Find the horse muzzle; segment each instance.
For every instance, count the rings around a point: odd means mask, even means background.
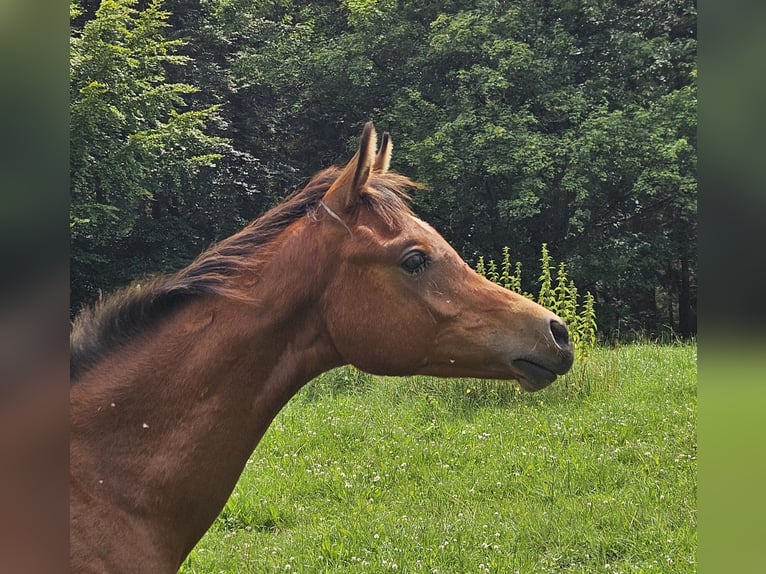
[[[531,354],[520,358],[512,359],[511,364],[518,373],[518,381],[525,390],[536,391],[544,388],[554,382],[558,375],[562,375],[569,371],[573,363],[574,357],[574,350],[565,324],[557,318],[549,320],[549,337],[546,338],[545,352]]]

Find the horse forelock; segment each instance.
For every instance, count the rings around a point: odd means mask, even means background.
[[[380,174],[373,174],[361,196],[363,202],[392,229],[398,229],[403,216],[414,215],[409,205],[410,197],[406,190],[413,188],[419,188],[417,184],[405,176],[396,173],[389,172]]]
[[[288,196],[284,201],[255,220],[239,232],[211,246],[186,267],[178,272],[135,283],[101,299],[93,305],[82,310],[75,319],[70,336],[70,375],[72,384],[108,354],[149,329],[182,305],[202,295],[216,295],[246,301],[254,299],[253,283],[243,278],[255,277],[270,253],[269,247],[288,226],[305,216],[315,213],[324,195],[342,171],[339,167],[332,167],[319,172],[302,188]],[[407,177],[393,172],[373,172],[361,196],[362,205],[376,214],[390,229],[396,229],[403,216],[412,214],[406,189],[419,187]]]

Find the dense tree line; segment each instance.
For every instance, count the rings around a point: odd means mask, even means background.
[[[547,243],[554,260],[565,262],[580,291],[594,292],[601,333],[620,336],[669,330],[688,337],[696,331],[696,4],[690,0],[454,0],[342,0],[305,3],[292,0],[84,0],[72,4],[71,98],[72,310],[107,290],[141,275],[178,268],[211,242],[231,233],[278,201],[318,169],[346,159],[362,124],[369,119],[395,136],[394,168],[424,183],[431,190],[414,196],[417,211],[434,224],[468,261],[499,256],[506,244],[527,269],[537,269],[541,243]]]

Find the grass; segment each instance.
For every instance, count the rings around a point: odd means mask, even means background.
[[[515,384],[416,377],[399,379],[373,377],[345,367],[309,383],[281,412],[257,448],[222,514],[183,566],[182,573],[255,572],[482,572],[535,573],[650,572],[673,573],[696,572],[696,345],[661,346],[647,344],[595,350],[586,363],[548,389],[534,394],[521,393]]]

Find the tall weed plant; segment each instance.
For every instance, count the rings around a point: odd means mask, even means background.
[[[566,264],[562,262],[555,264],[549,252],[547,244],[543,243],[541,249],[540,272],[537,278],[538,289],[537,296],[522,289],[522,265],[520,261],[512,262],[509,247],[503,247],[503,257],[499,265],[492,259],[485,260],[483,256],[479,256],[476,268],[477,272],[496,284],[525,296],[559,315],[568,325],[571,339],[575,347],[577,360],[584,361],[595,346],[597,335],[597,326],[593,295],[589,291],[581,298],[573,281],[568,277]]]

